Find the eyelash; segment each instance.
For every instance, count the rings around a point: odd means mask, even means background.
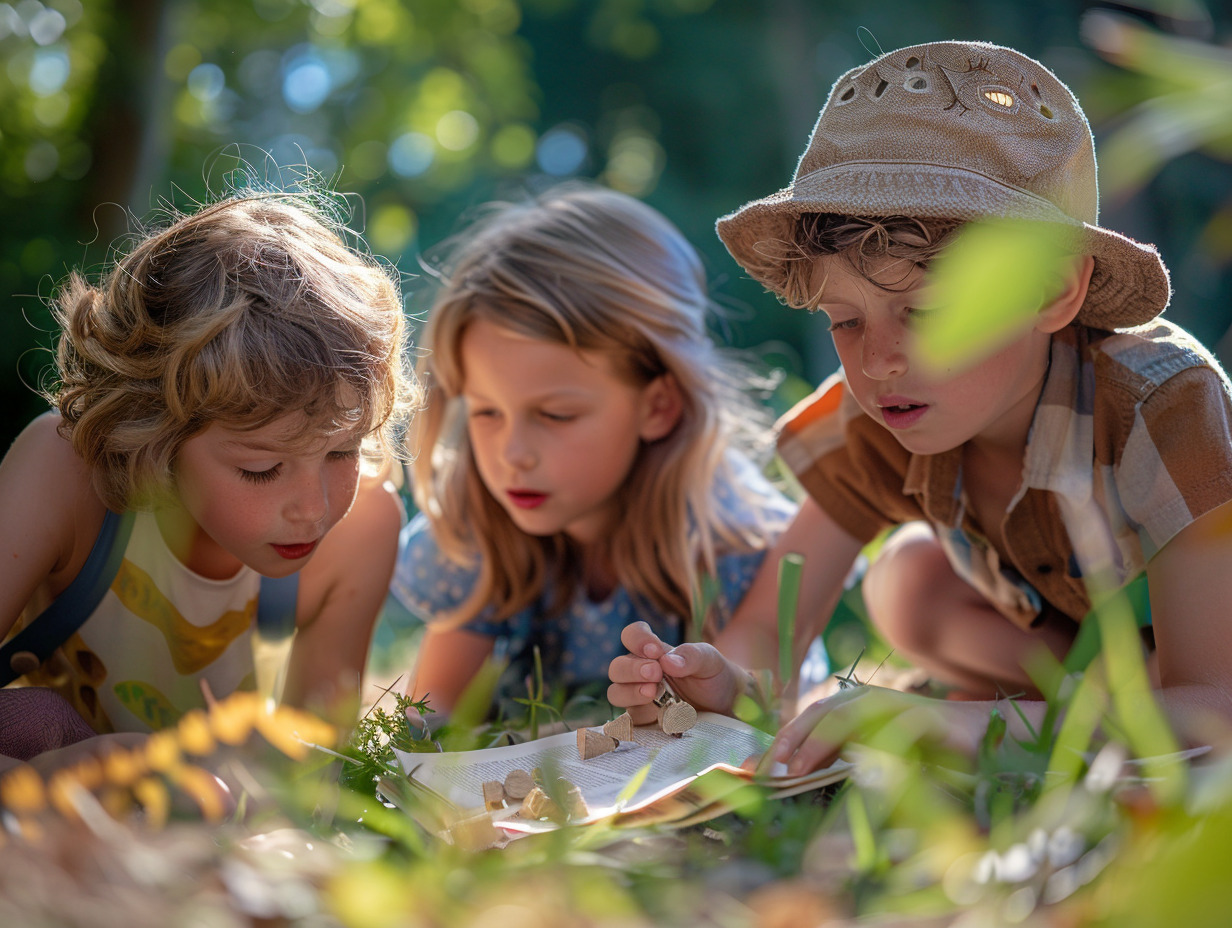
[[[238,469],[243,480],[256,484],[263,484],[271,482],[277,478],[281,470],[281,464],[264,471],[251,471],[243,469]]]
[[[577,414],[555,414],[542,411],[538,414],[543,418],[551,422],[564,423],[573,421],[577,418]],[[470,418],[486,418],[495,417],[500,414],[494,409],[474,409],[470,414]]]
[[[277,479],[283,466],[279,464],[264,471],[252,471],[242,468],[238,468],[241,479],[254,484],[265,484]],[[332,461],[345,461],[354,459],[359,456],[359,449],[349,449],[328,452],[328,458]]]

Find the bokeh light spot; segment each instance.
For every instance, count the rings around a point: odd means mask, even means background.
[[[34,101],[32,111],[35,118],[43,127],[54,127],[62,124],[70,111],[71,101],[70,95],[64,92],[60,92],[49,96],[42,97]]]
[[[519,170],[530,164],[534,157],[536,138],[535,133],[528,127],[521,124],[502,127],[492,138],[491,149],[493,160],[504,169]]]
[[[57,10],[47,7],[43,7],[30,18],[28,27],[30,36],[35,43],[42,46],[49,45],[59,40],[63,34],[67,25],[65,17]]]
[[[28,81],[31,90],[35,95],[44,97],[60,92],[67,80],[71,71],[70,61],[66,50],[62,48],[40,49],[35,55],[31,67]]]
[[[589,150],[588,143],[581,130],[574,126],[564,125],[555,127],[544,134],[540,139],[536,148],[536,158],[540,168],[546,173],[555,176],[563,176],[576,173],[583,165]]]
[[[298,113],[308,113],[314,111],[325,101],[332,89],[332,83],[328,69],[322,61],[310,56],[304,56],[295,61],[287,68],[283,81],[283,96],[289,108]]]
[[[479,125],[474,116],[463,110],[452,110],[441,117],[437,122],[436,131],[437,140],[441,146],[451,151],[462,151],[474,144],[479,134]]]
[[[390,203],[378,207],[371,217],[367,230],[367,237],[374,251],[395,259],[406,247],[416,232],[417,223],[415,214],[408,208],[401,204]]]
[[[55,260],[57,249],[52,241],[43,237],[36,237],[28,242],[23,248],[21,254],[21,265],[27,275],[36,275],[44,273],[50,270]]]
[[[202,59],[201,53],[194,45],[187,43],[179,43],[169,50],[164,60],[164,71],[168,78],[174,81],[184,81],[195,67],[200,64]]]
[[[653,138],[639,132],[626,132],[619,136],[612,144],[605,176],[608,184],[618,190],[637,196],[645,195],[655,186],[665,157],[661,147]]]
[[[55,145],[45,139],[33,143],[27,151],[23,164],[27,176],[31,181],[38,182],[44,181],[53,176],[59,164],[59,152]]]
[[[222,70],[218,65],[210,63],[203,63],[193,68],[189,74],[186,83],[189,93],[202,102],[207,102],[217,99],[224,89],[226,82],[225,76]]]
[[[435,159],[435,145],[432,139],[420,133],[408,132],[398,137],[389,147],[388,162],[393,172],[402,177],[417,177],[429,170]]]

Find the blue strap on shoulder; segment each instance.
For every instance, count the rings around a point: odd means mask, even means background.
[[[262,576],[257,608],[257,625],[260,635],[265,639],[274,641],[284,639],[294,632],[296,625],[296,612],[299,572],[280,578],[273,578]]]
[[[0,649],[0,687],[41,665],[93,614],[118,572],[132,532],[135,515],[131,511],[121,515],[108,510],[97,538],[80,573],[51,605]],[[283,578],[262,577],[257,606],[257,623],[259,634],[268,640],[284,639],[295,631],[298,579],[297,573]]]
[[[99,533],[85,563],[77,576],[46,610],[0,649],[0,687],[40,665],[81,626],[93,612],[109,588],[119,568],[130,537],[135,516],[130,511],[121,515],[107,510]]]

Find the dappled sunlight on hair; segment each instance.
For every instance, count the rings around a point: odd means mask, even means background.
[[[441,551],[459,563],[478,564],[480,575],[472,594],[452,618],[461,623],[491,603],[500,616],[510,616],[533,601],[549,574],[557,584],[553,603],[567,606],[576,581],[570,566],[578,556],[567,537],[533,538],[520,531],[482,483],[456,410],[464,385],[459,346],[469,325],[483,319],[520,335],[608,356],[617,374],[639,388],[668,372],[676,379],[685,405],[681,420],[666,437],[644,444],[620,493],[618,511],[638,514],[615,525],[604,543],[621,585],[645,597],[668,614],[688,616],[700,571],[714,572],[716,537],[741,551],[765,542],[730,525],[711,496],[716,477],[726,468],[725,449],[734,445],[757,454],[768,432],[768,415],[747,394],[755,378],[750,371],[716,349],[705,328],[711,311],[701,259],[680,232],[659,212],[631,197],[599,188],[565,187],[528,202],[490,207],[439,269],[443,283],[421,338],[428,352],[420,366],[431,394],[425,412],[418,417],[410,442],[421,450],[413,464],[416,503],[428,516]],[[646,544],[645,538],[686,539],[687,543]]]
[[[814,262],[819,257],[838,256],[849,263],[855,272],[884,290],[893,291],[901,287],[914,270],[927,267],[946,246],[962,223],[958,220],[920,219],[900,216],[880,217],[853,217],[834,214],[803,213],[794,224],[795,240],[783,247],[791,249],[792,259],[779,262],[782,280],[774,287],[786,304],[794,308],[815,309],[821,296],[812,285]],[[886,259],[899,259],[902,268],[894,270]]]
[[[74,273],[55,300],[52,307],[65,333],[58,350],[60,384],[48,397],[62,412],[62,429],[82,459],[96,470],[99,495],[111,509],[121,510],[141,496],[135,490],[169,486],[172,463],[183,442],[214,421],[239,429],[262,427],[291,411],[303,412],[316,435],[357,432],[371,458],[395,455],[401,428],[419,399],[417,386],[403,359],[405,327],[396,272],[347,244],[345,229],[306,195],[259,193],[225,199],[150,232],[106,274],[97,289]]]

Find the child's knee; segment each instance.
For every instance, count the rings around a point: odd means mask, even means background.
[[[913,652],[927,649],[938,610],[938,595],[950,579],[957,579],[932,531],[922,523],[914,523],[899,530],[890,538],[871,564],[863,582],[863,594],[870,619],[877,630],[891,646]]]

